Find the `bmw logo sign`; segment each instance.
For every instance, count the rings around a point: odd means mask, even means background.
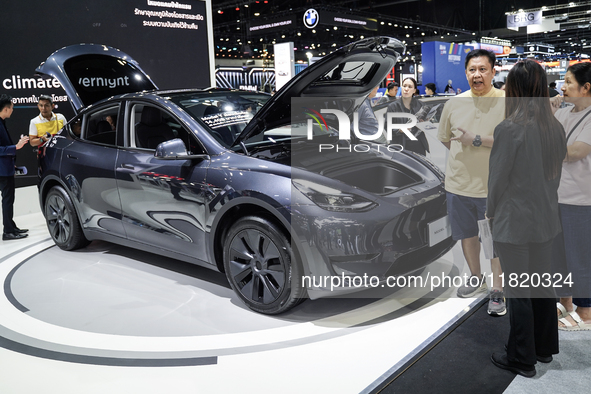
[[[308,9],[304,14],[303,19],[304,25],[308,28],[313,28],[317,25],[319,20],[319,16],[318,12],[314,9]]]

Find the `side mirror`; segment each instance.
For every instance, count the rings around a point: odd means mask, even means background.
[[[156,148],[154,155],[155,158],[165,160],[179,160],[202,159],[209,159],[209,155],[204,154],[194,155],[189,155],[186,149],[184,142],[180,138],[176,138],[171,140],[160,143]]]

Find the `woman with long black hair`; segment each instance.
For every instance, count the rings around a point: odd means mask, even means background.
[[[533,60],[518,62],[511,70],[506,81],[505,120],[495,128],[493,148],[490,155],[487,206],[486,216],[493,219],[493,237],[495,250],[499,257],[504,274],[504,282],[511,327],[505,352],[492,354],[492,361],[497,366],[527,377],[535,376],[535,361],[552,362],[552,355],[558,353],[558,336],[555,296],[552,282],[544,281],[551,273],[552,240],[560,231],[557,190],[560,182],[562,162],[566,154],[566,142],[563,128],[553,115],[548,97],[547,81],[545,73],[541,66]]]

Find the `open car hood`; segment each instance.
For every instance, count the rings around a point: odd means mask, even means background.
[[[378,85],[383,81],[390,72],[405,49],[405,45],[396,39],[388,37],[373,37],[349,44],[324,57],[305,69],[294,77],[261,108],[233,143],[235,145],[255,135],[270,129],[289,124],[291,116],[291,99],[295,97],[333,97],[337,98],[349,97],[355,99],[364,98]]]
[[[76,113],[85,107],[104,99],[115,95],[156,89],[157,88],[150,78],[129,55],[117,49],[105,45],[89,44],[78,44],[59,49],[49,56],[36,70],[37,74],[47,75],[57,78],[65,90]]]

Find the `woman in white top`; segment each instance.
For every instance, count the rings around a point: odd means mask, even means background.
[[[572,279],[573,284],[571,288],[565,283],[562,288],[556,287],[556,293],[561,298],[558,304],[559,330],[591,330],[591,240],[590,236],[591,232],[591,63],[580,63],[568,67],[563,88],[564,100],[575,105],[558,110],[555,115],[564,128],[566,133],[568,154],[563,163],[562,175],[558,192],[563,234],[556,237],[554,250],[555,272],[562,274],[563,278]]]

